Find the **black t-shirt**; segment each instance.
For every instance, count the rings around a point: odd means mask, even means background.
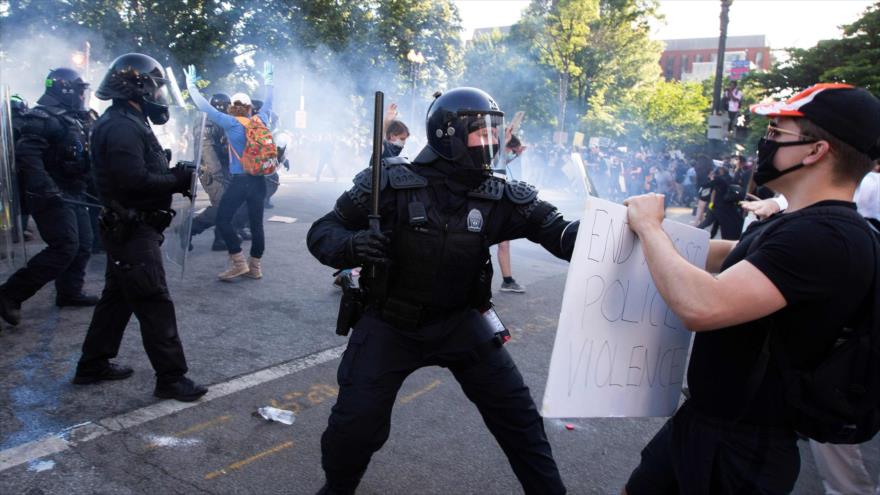
[[[844,324],[851,320],[869,295],[875,264],[872,236],[864,226],[859,225],[854,203],[828,200],[817,203],[807,208],[838,205],[853,209],[853,221],[833,216],[808,215],[785,222],[763,236],[758,247],[748,255],[748,248],[761,230],[784,216],[780,214],[752,224],[722,265],[722,271],[744,259],[750,262],[772,281],[785,298],[788,305],[771,316],[774,330],[779,334],[770,353],[785,352],[791,366],[808,369],[820,363],[826,351],[834,342]],[[763,425],[784,425],[781,381],[772,360],[762,384],[748,409],[744,411],[748,382],[767,334],[767,328],[760,319],[731,327],[696,334],[688,374],[688,381],[693,405],[704,414],[722,419],[740,419],[747,423]]]

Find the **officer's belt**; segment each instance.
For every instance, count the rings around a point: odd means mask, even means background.
[[[160,232],[167,228],[171,223],[176,213],[174,210],[168,209],[170,210],[134,210],[135,214],[135,220],[145,224],[154,228]]]
[[[144,224],[154,228],[160,232],[169,226],[176,213],[173,209],[166,210],[162,209],[152,210],[141,210],[123,207],[113,200],[110,206],[106,207],[107,210],[116,214],[124,222],[131,224]]]
[[[452,313],[462,310],[467,309],[466,307],[456,308],[444,308],[428,306],[391,296],[380,303],[380,313],[382,320],[400,330],[413,331],[419,328],[445,319]]]

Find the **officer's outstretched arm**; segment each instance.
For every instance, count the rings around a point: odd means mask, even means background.
[[[541,245],[554,256],[569,261],[573,251],[579,225],[579,221],[566,221],[554,205],[539,199],[537,191],[533,186],[521,182],[512,181],[506,185],[504,199],[514,211],[510,216],[503,235],[504,239],[526,238]]]
[[[111,127],[108,131],[106,141],[106,162],[110,175],[123,191],[146,193],[172,193],[178,190],[178,179],[169,172],[155,173],[148,171],[144,159],[144,142],[139,132],[136,128],[125,123],[121,123]]]
[[[526,238],[541,245],[554,256],[569,261],[572,255],[580,221],[566,221],[553,205],[536,199],[537,204],[535,209],[536,213],[531,220],[527,218],[526,233]]]

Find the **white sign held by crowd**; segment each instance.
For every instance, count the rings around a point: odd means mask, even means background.
[[[569,269],[541,414],[551,418],[578,417],[651,417],[672,415],[678,403],[686,365],[690,336],[680,320],[668,307],[653,283],[640,243],[626,222],[626,206],[590,197],[580,224],[579,231]],[[709,241],[708,232],[666,219],[662,224],[679,253],[697,267],[705,267]]]

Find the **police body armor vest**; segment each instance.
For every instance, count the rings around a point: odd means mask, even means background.
[[[60,140],[50,141],[50,146],[44,155],[44,165],[49,174],[62,189],[84,189],[86,180],[90,169],[88,136],[89,124],[85,112],[72,112],[64,108],[49,106],[37,106],[28,112],[26,116],[41,119],[53,119],[63,127],[63,135]]]
[[[404,157],[386,158],[382,181],[391,187],[395,196],[396,219],[392,229],[391,255],[392,259],[387,293],[389,298],[420,306],[427,310],[448,310],[472,307],[476,299],[475,292],[480,272],[489,259],[489,241],[486,231],[493,213],[504,192],[504,179],[490,178],[478,189],[468,194],[466,207],[450,215],[443,214],[442,205],[435,205],[429,191],[427,179],[413,172]],[[371,179],[362,176],[355,179],[355,183],[368,191]],[[368,169],[362,175],[368,175]]]

